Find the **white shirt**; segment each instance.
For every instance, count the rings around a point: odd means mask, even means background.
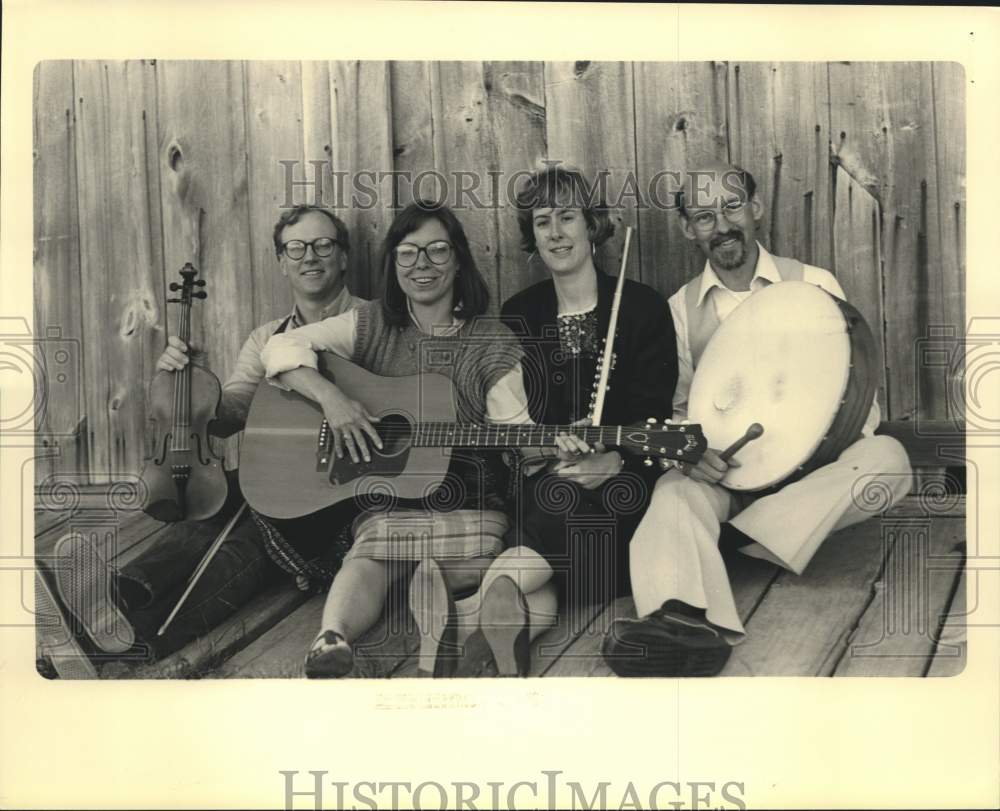
[[[700,305],[707,297],[714,308],[720,323],[733,312],[739,304],[755,292],[773,283],[783,281],[771,254],[758,242],[759,256],[748,291],[734,291],[725,286],[707,260],[701,276],[693,280],[672,295],[668,301],[676,333],[678,353],[678,380],[673,400],[673,419],[678,420],[687,418],[688,396],[694,373],[693,362],[688,337],[685,291],[690,284],[700,284],[698,301]],[[846,301],[846,297],[835,277],[826,269],[804,264],[803,281],[814,284],[840,299]],[[872,405],[863,428],[863,435],[872,436],[881,419],[877,399]]]
[[[253,330],[242,347],[235,366],[223,387],[223,405],[226,410],[236,415],[240,422],[244,422],[253,398],[258,386],[265,376],[265,369],[261,358],[263,350],[268,340],[283,321],[289,319],[288,330],[305,324],[296,305],[289,316],[271,320]],[[352,295],[345,285],[338,296],[320,312],[323,317],[340,314],[356,307],[365,300]]]

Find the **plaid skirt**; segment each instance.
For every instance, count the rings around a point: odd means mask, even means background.
[[[444,513],[409,509],[399,509],[385,512],[364,512],[356,518],[353,525],[354,543],[344,558],[345,562],[354,558],[401,561],[417,561],[429,558],[444,560],[461,560],[482,557],[496,557],[504,548],[503,537],[509,527],[509,521],[503,512],[492,510],[460,509]]]

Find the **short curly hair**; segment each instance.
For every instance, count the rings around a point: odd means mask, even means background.
[[[521,235],[521,249],[530,254],[537,250],[534,233],[532,212],[536,209],[562,207],[582,209],[587,227],[589,240],[595,246],[599,246],[613,235],[615,227],[610,218],[605,201],[599,197],[597,186],[589,184],[581,172],[574,168],[556,165],[551,165],[528,176],[523,186],[515,196],[515,204]]]

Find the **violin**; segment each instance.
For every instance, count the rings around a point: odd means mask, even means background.
[[[214,516],[223,506],[229,492],[221,458],[214,454],[209,443],[208,425],[215,417],[221,398],[221,388],[218,378],[205,368],[189,363],[180,371],[159,371],[151,381],[148,391],[148,413],[156,425],[154,449],[141,474],[146,490],[144,512],[161,521],[200,520]],[[184,283],[171,282],[169,290],[180,291],[180,298],[168,299],[170,303],[180,303],[176,333],[187,346],[190,341],[192,300],[206,298],[203,280],[196,279],[197,271],[189,262],[179,271]]]

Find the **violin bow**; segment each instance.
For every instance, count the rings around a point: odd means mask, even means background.
[[[608,386],[618,317],[632,232],[632,226],[626,226],[626,230],[620,271],[614,296],[607,335],[605,341],[595,404],[592,413],[591,425],[601,425],[605,397]]]
[[[245,500],[238,510],[227,523],[214,541],[206,554],[190,578],[188,585],[171,612],[157,632],[157,636],[162,636],[190,595],[212,560],[247,507]]]

